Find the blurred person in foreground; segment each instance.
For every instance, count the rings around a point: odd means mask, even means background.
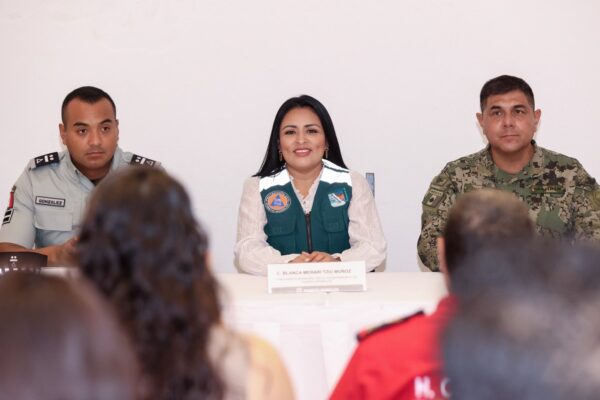
[[[462,400],[502,400],[509,399],[532,400],[587,400],[597,399],[600,392],[600,288],[600,253],[597,248],[568,245],[564,243],[515,246],[486,250],[472,263],[486,266],[487,271],[502,271],[503,282],[483,280],[481,289],[463,301],[453,320],[449,324],[443,338],[443,355],[446,372],[451,381],[453,397]]]
[[[134,354],[109,308],[91,286],[84,282],[73,283],[60,278],[25,272],[11,272],[0,276],[0,399],[23,400],[136,400],[137,371]]]
[[[293,399],[290,381],[278,355],[272,347],[258,338],[239,335],[222,325],[217,281],[210,270],[207,237],[193,215],[189,197],[181,184],[161,170],[142,167],[123,170],[108,177],[100,184],[90,200],[88,212],[84,220],[78,245],[81,270],[111,302],[133,343],[137,353],[146,387],[153,399]]]
[[[465,262],[484,248],[492,246],[510,239],[527,241],[534,235],[534,226],[529,217],[527,207],[513,195],[493,189],[486,189],[467,194],[459,198],[451,211],[442,236],[438,240],[439,263],[450,294],[442,299],[434,313],[427,316],[422,312],[362,333],[358,335],[359,344],[338,384],[331,395],[331,399],[444,399],[450,396],[448,380],[443,376],[439,340],[441,333],[457,307],[457,300],[468,288],[461,284]],[[455,291],[455,286],[459,287],[460,291]]]

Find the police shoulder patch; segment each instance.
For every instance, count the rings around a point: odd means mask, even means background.
[[[59,163],[60,161],[58,152],[53,152],[47,154],[36,157],[35,156],[32,160],[31,169],[33,169],[44,166],[52,164]]]
[[[131,165],[143,165],[153,167],[157,165],[158,165],[157,161],[136,154],[132,154],[132,158],[130,164]]]
[[[265,196],[264,202],[264,206],[266,210],[272,213],[281,213],[285,211],[290,207],[291,203],[291,199],[289,195],[285,192],[280,190],[276,190],[269,193]]]
[[[419,311],[405,317],[392,321],[367,329],[362,331],[357,334],[357,340],[362,341],[376,333],[386,330],[386,329],[403,323],[417,316],[424,315],[424,311]]]

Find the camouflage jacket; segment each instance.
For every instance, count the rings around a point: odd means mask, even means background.
[[[538,232],[547,237],[576,239],[585,238],[600,240],[600,187],[576,159],[538,147],[534,142],[534,154],[529,164],[517,174],[511,175],[497,168],[492,159],[489,147],[473,154],[448,163],[438,176],[433,179],[422,203],[422,229],[417,245],[419,257],[426,267],[434,271],[439,270],[436,251],[436,240],[443,230],[450,209],[460,194],[485,187],[501,189],[515,194],[528,205],[532,219],[536,222]]]

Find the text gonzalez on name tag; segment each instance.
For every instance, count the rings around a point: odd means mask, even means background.
[[[48,206],[59,207],[65,207],[66,200],[65,199],[49,197],[40,196],[36,196],[35,200],[35,204]]]

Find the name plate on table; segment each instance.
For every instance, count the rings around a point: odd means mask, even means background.
[[[348,262],[306,263],[268,264],[268,293],[319,292],[356,291],[366,291],[366,266],[364,261]]]

